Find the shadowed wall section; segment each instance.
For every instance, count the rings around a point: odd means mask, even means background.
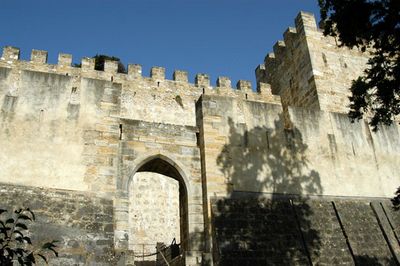
[[[397,185],[397,166],[400,162],[399,126],[395,125],[391,127],[382,127],[378,133],[373,132],[365,121],[351,123],[347,115],[290,107],[286,110],[277,104],[246,101],[224,96],[203,95],[198,102],[200,137],[203,141],[205,177],[208,196],[227,196],[233,191],[242,191],[310,195],[358,196],[389,197]]]
[[[393,220],[398,214],[394,216],[386,200],[376,200],[372,201],[352,199],[315,199],[301,200],[297,197],[270,198],[274,195],[246,195],[238,193],[232,199],[214,199],[212,205],[213,236],[214,242],[214,261],[219,265],[363,265],[398,265],[398,259],[399,253],[397,229],[399,224]],[[385,227],[390,221],[392,226]]]
[[[394,234],[392,229],[383,231],[381,224],[390,220],[386,215],[378,215],[368,199],[352,200],[349,196],[388,196],[388,184],[396,188],[397,177],[394,163],[389,166],[384,159],[390,155],[390,161],[398,161],[398,127],[383,128],[378,134],[371,131],[367,124],[362,121],[352,124],[345,115],[295,108],[284,109],[271,103],[241,102],[234,98],[207,95],[203,95],[196,106],[201,118],[199,124],[204,154],[203,189],[208,192],[203,206],[209,210],[210,220],[206,220],[209,250],[213,252],[214,260],[223,265],[282,265],[294,263],[305,264],[346,264],[381,265],[392,264],[397,260],[398,240],[393,240]],[[341,199],[328,200],[332,195],[345,197]],[[377,137],[382,144],[376,147]],[[389,212],[390,208],[378,210]]]

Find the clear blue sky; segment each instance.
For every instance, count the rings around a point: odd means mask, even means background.
[[[73,54],[73,62],[80,62],[81,57],[94,55],[97,53],[118,56],[124,64],[135,63],[143,65],[143,74],[148,77],[151,66],[162,66],[166,68],[167,78],[171,80],[173,69],[185,70],[189,72],[189,79],[192,83],[196,73],[209,73],[213,86],[218,76],[229,76],[234,86],[239,79],[251,80],[254,86],[254,68],[263,61],[265,55],[272,50],[273,44],[281,38],[286,28],[294,25],[294,18],[300,10],[312,12],[319,18],[317,0],[145,0],[141,1],[131,0],[120,1],[102,0],[35,0],[2,0],[0,8],[0,47],[9,45],[21,48],[21,57],[25,60],[29,59],[31,49],[47,50],[49,54],[49,63],[56,63],[59,52]]]

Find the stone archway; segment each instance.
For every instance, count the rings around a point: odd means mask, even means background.
[[[160,155],[156,155],[144,159],[136,168],[128,184],[129,214],[129,249],[146,255],[154,252],[157,242],[162,242],[168,246],[174,237],[181,245],[182,252],[187,250],[188,234],[188,194],[187,189],[181,169],[173,162],[168,158]],[[150,260],[155,257],[149,257],[142,260]]]
[[[201,261],[204,244],[204,221],[201,172],[200,167],[200,160],[197,156],[190,157],[175,153],[148,150],[136,153],[134,160],[121,160],[118,178],[116,183],[117,189],[114,200],[114,212],[115,220],[114,235],[115,247],[118,253],[125,254],[125,258],[133,259],[134,255],[132,251],[129,247],[131,240],[129,236],[130,233],[129,208],[130,201],[129,188],[135,174],[145,172],[157,172],[167,176],[170,179],[177,181],[180,189],[180,204],[182,211],[180,211],[181,220],[180,229],[180,238],[183,248],[183,255],[186,265],[191,265]]]

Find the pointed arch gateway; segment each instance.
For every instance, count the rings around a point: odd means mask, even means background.
[[[155,247],[156,243],[155,239],[159,239],[174,232],[168,232],[165,230],[174,231],[170,224],[163,225],[162,221],[167,220],[171,221],[171,217],[178,216],[179,236],[182,250],[188,250],[188,190],[187,177],[181,167],[170,158],[161,154],[158,154],[138,159],[141,160],[135,167],[126,185],[129,195],[129,208],[130,230],[147,237],[142,238],[135,236],[131,231],[129,239],[129,243],[130,249],[145,248],[139,246],[147,244]],[[138,206],[139,208],[134,208],[135,204],[142,204],[149,201],[153,201],[149,204],[156,204],[159,206],[148,206],[154,209],[146,213],[144,206]],[[144,239],[151,242],[149,235],[152,235],[154,243],[138,243]],[[143,220],[134,219],[141,215],[147,215],[147,217],[141,217]],[[161,206],[158,205],[165,205],[165,210],[160,210]],[[158,219],[162,222],[157,223]],[[170,245],[164,241],[166,245]]]

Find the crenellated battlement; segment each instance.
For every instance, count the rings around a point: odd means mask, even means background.
[[[289,58],[293,57],[297,49],[301,49],[298,44],[302,41],[308,36],[319,35],[317,36],[322,37],[322,31],[317,27],[316,20],[313,14],[301,11],[298,15],[295,20],[295,27],[289,27],[284,31],[283,36],[283,40],[279,40],[274,44],[273,49],[273,53],[268,53],[264,60],[264,64],[257,67],[256,72],[258,72],[257,76],[262,75],[269,77],[270,75],[261,72],[273,72],[276,68],[281,63]]]
[[[20,56],[20,52],[19,48],[14,47],[10,46],[5,46],[3,49],[3,53],[1,58],[0,59],[3,60],[7,61],[11,63],[11,61],[19,60]]]
[[[305,12],[300,12],[295,19],[295,27],[290,27],[285,30],[283,34],[283,40],[277,41],[273,47],[273,53],[269,53],[265,58],[263,63],[256,68],[256,81],[271,84],[271,90],[274,95],[280,95],[284,105],[309,108],[312,109],[347,113],[349,104],[348,95],[352,80],[361,75],[366,66],[368,56],[355,49],[349,49],[345,47],[338,47],[334,38],[329,36],[324,36],[321,29],[318,28],[316,20],[313,14]]]
[[[39,64],[46,64],[47,62],[48,57],[48,53],[47,51],[39,50],[32,50],[31,57],[31,62]]]
[[[4,61],[8,64],[25,64],[29,63],[36,66],[35,70],[46,71],[46,66],[50,69],[52,73],[60,71],[60,74],[64,74],[64,72],[69,71],[75,74],[82,72],[94,71],[94,59],[86,57],[82,58],[80,68],[72,66],[73,59],[72,55],[61,53],[58,56],[58,62],[56,66],[47,63],[48,52],[41,50],[32,50],[29,62],[20,60],[20,52],[19,48],[8,46],[4,46],[0,62]],[[269,54],[266,58],[264,64],[267,69],[281,59],[287,54],[287,47],[293,47],[293,42],[299,36],[298,32],[303,33],[313,31],[318,31],[314,16],[310,13],[304,12],[300,12],[295,21],[296,28],[289,28],[284,34],[284,41],[279,41],[273,46],[274,54]],[[108,73],[109,75],[98,74],[98,78],[107,77],[111,74],[119,76],[120,79],[127,80],[133,80],[139,78],[143,78],[141,65],[135,64],[128,64],[128,71],[126,75],[122,73],[117,73],[118,65],[116,61],[106,60],[103,73]],[[231,87],[226,80],[217,78],[216,82],[214,86],[210,84],[210,76],[200,73],[195,76],[193,84],[198,87]],[[154,80],[160,81],[167,81],[165,76],[165,68],[161,67],[152,67],[150,71],[149,77]],[[174,72],[172,79],[168,81],[173,81],[183,83],[189,83],[188,75],[186,71],[178,70]],[[265,81],[257,80],[257,83],[265,83]],[[261,66],[259,70],[263,70]]]
[[[264,62],[255,69],[257,82],[262,82],[271,84],[271,90],[274,95],[281,95],[284,105],[315,107],[319,110],[315,89],[309,88],[310,78],[313,72],[313,67],[310,61],[309,48],[309,39],[316,35],[319,38],[323,38],[322,32],[318,29],[314,15],[306,12],[300,12],[295,19],[295,27],[290,27],[285,30],[283,34],[283,40],[277,41],[273,47],[273,53],[268,53],[264,60]],[[306,95],[298,95],[300,93],[306,94],[306,91],[311,91]]]
[[[286,45],[284,41],[280,40],[276,42],[273,47],[274,55],[277,57],[275,58],[280,58],[286,56]]]
[[[309,32],[314,32],[319,31],[319,27],[318,29],[316,21],[314,14],[308,12],[300,11],[296,18],[295,19],[296,32],[301,33],[307,34]]]
[[[349,84],[354,77],[364,69],[366,57],[358,52],[344,48],[338,48],[333,38],[323,36],[322,32],[318,27],[314,15],[306,12],[300,12],[294,21],[295,27],[288,27],[283,34],[283,40],[277,41],[273,47],[273,53],[269,53],[265,58],[263,63],[256,68],[256,86],[240,80],[236,84],[227,77],[217,77],[213,85],[209,75],[202,73],[195,74],[194,81],[190,81],[187,71],[175,70],[171,78],[166,77],[166,68],[159,66],[152,67],[148,76],[143,75],[142,66],[138,64],[129,64],[127,73],[118,73],[118,61],[105,60],[104,71],[95,70],[95,62],[93,58],[83,57],[79,68],[72,65],[73,59],[72,55],[60,53],[57,64],[47,64],[48,52],[41,50],[32,50],[29,61],[20,60],[20,49],[9,46],[4,47],[0,62],[0,66],[24,70],[74,76],[75,79],[86,78],[109,81],[122,84],[122,88],[128,88],[132,90],[145,90],[152,87],[155,95],[167,91],[189,95],[195,98],[202,94],[217,94],[257,101],[279,103],[282,96],[285,105],[333,111],[346,112],[348,103],[348,90]],[[339,84],[333,93],[331,84]],[[343,72],[337,76],[337,69]]]
[[[209,75],[201,73],[196,74],[193,83],[189,83],[188,72],[181,70],[175,70],[171,79],[167,79],[165,74],[167,70],[163,67],[155,66],[151,68],[148,77],[144,76],[142,70],[142,66],[138,64],[128,64],[128,69],[127,73],[118,73],[118,61],[105,60],[104,71],[95,70],[95,58],[82,57],[80,67],[72,65],[73,59],[72,55],[63,53],[58,54],[58,61],[56,65],[48,64],[48,52],[41,50],[32,50],[30,60],[28,61],[20,60],[20,49],[10,46],[5,46],[0,61],[0,66],[22,70],[45,72],[54,74],[67,75],[83,78],[88,78],[111,81],[122,84],[127,87],[135,87],[130,83],[135,83],[140,84],[140,87],[154,87],[158,88],[169,87],[172,89],[177,87],[181,88],[190,94],[199,95],[203,93],[209,94],[218,93],[216,94],[226,93],[227,96],[241,96],[245,99],[251,100],[266,101],[272,100],[275,103],[280,103],[279,97],[273,96],[271,92],[265,89],[271,87],[267,85],[258,83],[254,91],[249,81],[238,80],[236,87],[232,87],[232,83],[229,77],[218,77],[212,86]]]
[[[287,44],[289,49],[293,49],[296,48],[292,46],[295,42],[295,38],[298,36],[296,28],[290,27],[283,33],[284,41],[285,45]]]
[[[173,74],[173,80],[176,81],[185,83],[188,82],[188,73],[185,71],[179,70],[175,70]]]

